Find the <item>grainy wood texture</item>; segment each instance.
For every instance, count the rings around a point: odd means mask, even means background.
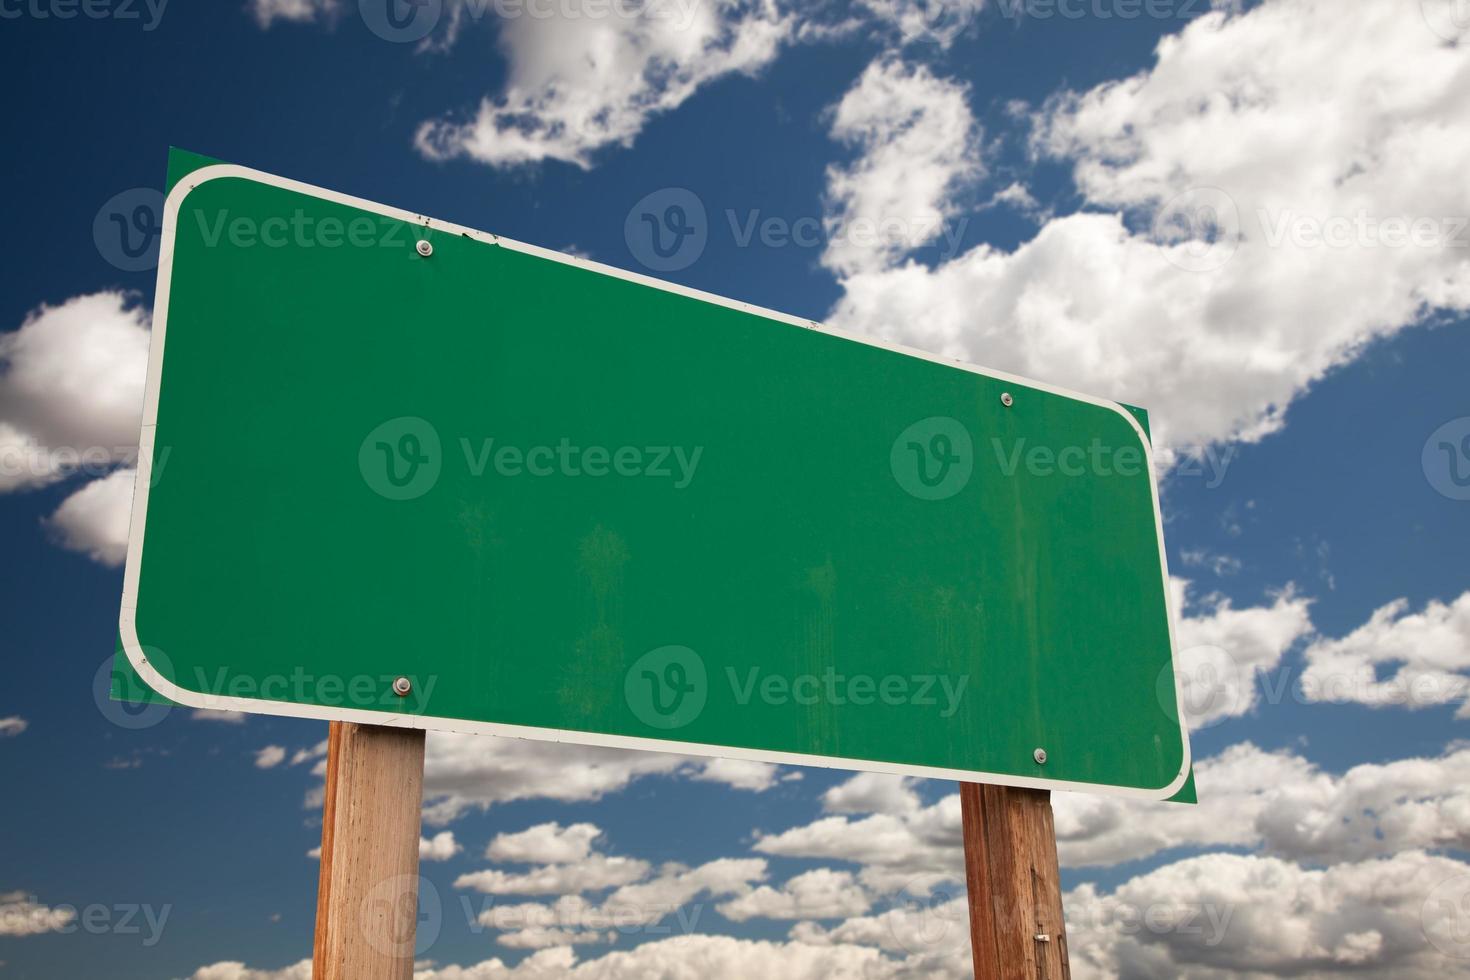
[[[975,980],[1069,980],[1070,976],[1050,792],[964,783],[960,787]]]
[[[330,727],[313,972],[314,980],[412,980],[418,912],[418,855],[425,741],[424,731],[332,722]]]

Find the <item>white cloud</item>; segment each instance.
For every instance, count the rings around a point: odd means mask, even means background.
[[[1426,940],[1426,927],[1440,927],[1426,901],[1437,884],[1470,875],[1470,865],[1410,851],[1387,859],[1314,870],[1269,857],[1211,854],[1175,863],[1128,881],[1108,895],[1087,884],[1065,895],[1073,974],[1080,980],[1099,978],[1193,978],[1217,980],[1233,977],[1284,977],[1323,978],[1349,975],[1386,980],[1419,980],[1470,975],[1470,963],[1446,956]]]
[[[266,769],[274,768],[282,763],[286,757],[286,751],[284,747],[276,745],[270,745],[256,751],[254,764],[257,768]]]
[[[1214,594],[1191,602],[1189,581],[1176,578],[1171,580],[1171,600],[1178,611],[1176,677],[1184,712],[1191,728],[1195,730],[1250,713],[1259,701],[1258,677],[1279,667],[1283,656],[1297,641],[1311,633],[1310,600],[1296,595],[1290,587],[1274,597],[1272,605],[1235,608],[1228,598]]]
[[[323,759],[327,756],[329,744],[327,740],[322,740],[314,746],[297,750],[290,758],[290,765],[295,766],[317,759]]]
[[[77,912],[70,908],[52,908],[38,903],[24,892],[0,893],[0,936],[7,937],[30,936],[59,931],[69,926],[75,918]]]
[[[737,898],[750,894],[754,886],[767,877],[767,862],[761,859],[720,858],[693,868],[670,862],[653,873],[650,866],[640,861],[644,873],[640,880],[617,887],[601,900],[591,900],[569,889],[551,904],[526,903],[521,905],[491,904],[476,917],[479,924],[502,932],[501,942],[524,947],[542,945],[547,938],[556,935],[580,935],[586,943],[598,941],[594,936],[606,936],[610,927],[626,930],[649,926],[671,916],[682,922],[697,918],[698,908],[687,914],[685,906],[702,896],[714,899]],[[482,892],[480,876],[464,876],[455,883],[457,887],[475,887]],[[601,890],[606,886],[592,881],[586,885],[588,891]]]
[[[29,728],[29,723],[24,719],[18,716],[0,717],[0,737],[12,737],[20,735]]]
[[[1090,211],[1054,219],[1013,252],[982,245],[933,269],[911,263],[846,276],[832,325],[901,340],[936,352],[1150,407],[1161,445],[1259,437],[1279,425],[1285,408],[1327,370],[1351,360],[1367,342],[1421,321],[1430,309],[1470,309],[1470,233],[1453,227],[1470,212],[1470,185],[1462,177],[1470,139],[1460,111],[1470,93],[1465,47],[1448,46],[1399,0],[1361,0],[1348,18],[1335,0],[1268,0],[1241,13],[1210,12],[1161,42],[1151,70],[1049,103],[1038,123],[1037,152],[1073,162],[1076,180]],[[1362,212],[1375,232],[1391,232],[1377,223],[1406,217],[1435,223],[1440,237],[1395,247],[1368,242],[1351,230],[1347,243],[1273,242],[1281,223],[1352,223]],[[1220,207],[1227,234],[1214,252],[1180,237],[1181,227],[1207,237],[1208,204]],[[1229,262],[1207,271],[1195,271],[1230,252]]]
[[[647,862],[628,857],[593,854],[583,859],[570,863],[539,866],[524,872],[509,872],[497,869],[488,869],[459,876],[454,883],[455,888],[468,888],[493,895],[569,895],[630,884],[645,878],[651,867]]]
[[[0,335],[0,491],[44,485],[78,469],[97,474],[115,464],[131,462],[137,450],[149,340],[149,314],[122,292],[110,291],[75,297],[55,306],[41,305],[27,316],[18,330]]]
[[[132,469],[120,469],[88,483],[67,497],[45,523],[58,534],[62,547],[85,554],[99,563],[113,567],[121,565],[126,558],[131,511],[136,471]]]
[[[691,779],[702,782],[715,782],[751,792],[763,792],[776,784],[781,770],[777,765],[745,760],[715,758],[703,761],[690,775]]]
[[[873,20],[880,24],[885,23],[896,29],[902,43],[931,42],[946,47],[973,25],[976,18],[985,5],[984,0],[859,0],[857,6]]]
[[[339,10],[339,0],[251,0],[249,8],[261,29],[268,29],[276,20],[299,23],[312,22],[321,19],[329,20],[335,17]]]
[[[869,894],[854,878],[850,872],[819,868],[797,875],[778,887],[763,885],[740,897],[717,906],[718,911],[727,918],[738,922],[756,918],[812,920],[850,917],[865,914],[871,906]]]
[[[1454,750],[1441,757],[1359,765],[1338,776],[1326,773],[1301,756],[1287,752],[1267,752],[1245,742],[1198,763],[1195,774],[1201,802],[1196,806],[1130,801],[1112,797],[1059,793],[1053,797],[1059,857],[1064,866],[1113,865],[1175,848],[1239,847],[1259,850],[1297,862],[1320,863],[1357,860],[1413,849],[1470,849],[1470,749]]]
[[[443,831],[430,838],[421,837],[419,847],[419,855],[421,860],[439,862],[448,861],[463,850],[451,831]]]
[[[865,886],[879,894],[896,892],[922,876],[957,876],[964,870],[959,797],[954,793],[927,807],[907,808],[860,817],[832,816],[780,832],[758,835],[752,850],[774,856],[842,861],[860,864],[859,878]],[[835,800],[835,806],[852,806],[858,794],[850,793]]]
[[[830,133],[836,140],[859,147],[859,157],[848,165],[832,165],[827,170],[830,240],[823,262],[842,275],[883,270],[897,257],[938,237],[957,210],[951,195],[984,173],[976,155],[978,128],[969,109],[967,86],[936,77],[924,66],[910,66],[892,57],[873,62],[834,108]]]
[[[595,16],[591,0],[554,6],[555,17],[527,16],[501,19],[499,45],[508,63],[507,81],[501,94],[483,99],[474,117],[464,122],[443,118],[422,124],[415,145],[432,160],[464,156],[501,168],[556,159],[588,169],[594,153],[605,146],[629,146],[652,117],[676,108],[707,83],[729,74],[753,74],[772,60],[791,31],[793,22],[778,11],[775,0],[727,0],[663,7],[664,15],[649,14],[647,5],[633,5],[640,15],[608,14],[605,4]]]
[[[1355,702],[1375,707],[1402,706],[1413,708],[1458,703],[1457,719],[1470,717],[1470,591],[1449,604],[1431,600],[1420,613],[1410,613],[1408,599],[1399,599],[1376,610],[1367,623],[1341,639],[1319,639],[1305,650],[1306,667],[1302,676],[1301,690],[1307,700],[1337,703]]]
[[[916,781],[911,778],[877,773],[857,773],[842,783],[827,790],[822,797],[823,809],[830,813],[872,813],[905,814],[917,811],[922,803],[912,788]]]
[[[893,980],[923,976],[932,980],[960,980],[969,976],[968,972],[917,970],[872,948],[851,945],[761,941],[709,935],[685,935],[644,943],[628,951],[618,951],[579,963],[573,950],[565,946],[543,950],[510,967],[497,958],[470,966],[422,966],[415,971],[415,980],[641,980],[698,977],[702,980],[747,980],[751,977],[769,977],[784,980]],[[248,971],[239,963],[218,964],[198,971],[188,980],[308,980],[310,963],[306,961],[282,971]],[[221,967],[223,972],[208,973]]]
[[[738,789],[760,791],[773,784],[744,766],[730,766],[718,760],[694,759],[681,756],[508,738],[430,732],[426,743],[424,819],[432,824],[446,824],[468,811],[516,800],[542,798],[569,802],[594,800],[623,789],[636,779],[653,775],[683,775],[695,779],[722,783]]]
[[[205,708],[193,710],[190,716],[191,720],[228,724],[244,724],[248,716],[244,712]]]
[[[533,826],[521,832],[498,834],[488,845],[485,856],[492,860],[506,862],[552,864],[582,861],[591,855],[593,843],[603,835],[601,829],[590,823],[580,823],[564,827],[554,821]]]
[[[308,959],[279,970],[252,969],[239,962],[231,961],[218,963],[202,967],[189,976],[186,980],[312,980],[312,962]]]

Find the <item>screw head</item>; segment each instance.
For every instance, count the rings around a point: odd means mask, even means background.
[[[1004,407],[1012,407],[1014,400],[1010,392],[1003,392],[1000,397],[1000,401]]]
[[[405,697],[412,691],[412,685],[410,680],[406,677],[398,677],[393,683],[392,688],[395,694],[401,697]]]
[[[416,250],[421,256],[428,257],[433,254],[433,246],[429,241],[420,239],[416,243]]]
[[[1047,753],[1045,749],[1037,747],[1033,753],[1033,760],[1039,765],[1044,765],[1047,760]]]

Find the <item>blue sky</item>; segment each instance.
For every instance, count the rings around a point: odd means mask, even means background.
[[[0,250],[0,538],[6,684],[0,687],[0,762],[9,788],[0,837],[0,976],[293,980],[311,949],[323,723],[168,712],[137,721],[94,693],[113,648],[153,271],[126,260],[108,222],[161,187],[170,145],[873,335],[1147,407],[1170,468],[1161,492],[1201,800],[1196,809],[1062,795],[1055,802],[1076,976],[1470,976],[1470,762],[1469,389],[1470,229],[1470,45],[1457,43],[1470,21],[1453,0],[1293,0],[1139,5],[880,0],[848,5],[699,0],[597,18],[584,7],[429,3],[419,41],[387,41],[371,0],[96,5],[69,19],[60,0],[0,0],[7,235]],[[954,785],[431,735],[425,836],[424,874],[442,903],[421,968],[425,979],[673,976],[694,963],[708,976],[965,977],[969,956],[951,897],[960,855]],[[676,200],[696,200],[693,247],[665,270],[629,215]],[[463,911],[559,903],[546,930],[481,924]],[[647,919],[609,939],[589,908],[635,904]],[[888,228],[881,244],[824,231],[792,244],[779,231],[859,228]],[[81,472],[65,455],[98,450]]]

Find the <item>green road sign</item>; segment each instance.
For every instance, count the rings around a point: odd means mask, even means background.
[[[234,166],[202,165],[176,155],[164,222],[141,455],[120,627],[127,660],[151,689],[183,705],[1163,798],[1185,785],[1191,760],[1176,693],[1158,500],[1141,411],[830,330],[812,323]]]

